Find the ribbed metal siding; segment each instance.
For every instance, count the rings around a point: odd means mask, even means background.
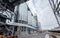
[[[34,17],[32,16],[30,11],[28,11],[28,24],[34,26],[35,28],[36,24],[36,21]]]
[[[31,25],[32,25],[32,18],[31,13],[32,12],[28,11],[28,24]]]
[[[36,27],[36,21],[32,15],[32,26]]]
[[[28,20],[28,16],[27,7],[26,3],[22,3],[24,4],[20,4],[19,7],[19,11],[18,20],[28,21],[26,20]]]

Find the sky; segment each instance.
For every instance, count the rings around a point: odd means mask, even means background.
[[[28,5],[30,9],[33,14],[33,15],[37,15],[38,19],[38,20],[40,23],[41,24],[40,27],[45,30],[50,30],[54,28],[59,26],[57,22],[53,12],[50,5],[48,0],[37,0],[39,1],[35,0],[31,0],[27,2]]]

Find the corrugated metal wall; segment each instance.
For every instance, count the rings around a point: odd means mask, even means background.
[[[26,3],[22,3],[24,4],[19,5],[19,14],[18,18],[19,16],[18,20],[28,21],[27,20],[28,17],[26,16],[28,16],[27,7]]]

